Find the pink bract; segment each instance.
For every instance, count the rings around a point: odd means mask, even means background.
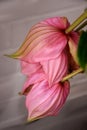
[[[26,100],[26,106],[29,112],[28,116],[28,120],[31,121],[41,118],[48,116],[52,116],[55,115],[53,116],[57,115],[60,110],[65,102],[66,99],[69,93],[69,83],[67,80],[65,83],[61,83],[55,84],[51,87],[47,87],[50,85],[48,85],[48,81],[44,80],[42,82],[36,83],[28,94],[27,93]]]
[[[25,40],[21,47],[13,54],[10,57],[17,58],[21,61],[22,73],[26,75],[27,76],[27,80],[24,85],[22,92],[26,97],[26,106],[28,110],[28,118],[30,121],[33,120],[44,117],[52,115],[56,115],[62,107],[65,102],[67,97],[69,93],[69,82],[67,81],[63,83],[61,83],[62,78],[78,67],[78,62],[76,54],[78,43],[79,35],[78,33],[73,31],[68,34],[65,33],[65,31],[70,25],[66,17],[55,17],[54,18],[50,18],[43,21],[39,23],[32,27]]]

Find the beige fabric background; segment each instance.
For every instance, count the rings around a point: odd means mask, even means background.
[[[17,130],[21,129],[22,130],[75,130],[86,130],[87,128],[87,75],[85,74],[81,74],[77,76],[70,80],[71,84],[71,89],[70,94],[65,105],[57,117],[49,117],[42,119],[30,124],[25,124],[25,121],[27,117],[27,111],[25,108],[25,101],[24,103],[25,98],[18,95],[18,93],[21,89],[23,85],[25,77],[21,74],[20,65],[19,61],[13,60],[3,56],[3,54],[14,52],[19,46],[23,41],[27,33],[32,25],[45,18],[55,16],[65,16],[69,18],[70,22],[74,21],[76,17],[80,15],[87,6],[87,1],[85,0],[0,0],[0,129]]]

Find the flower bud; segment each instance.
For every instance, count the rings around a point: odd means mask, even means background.
[[[31,121],[41,118],[48,116],[50,116],[57,115],[60,110],[65,102],[67,97],[69,93],[69,82],[67,81],[63,83],[54,84],[52,87],[49,87],[48,83],[45,79],[44,81],[38,83],[34,85],[29,93],[27,94],[26,99],[26,106],[28,110],[28,120]]]

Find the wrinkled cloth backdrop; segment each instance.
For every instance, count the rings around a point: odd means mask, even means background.
[[[70,130],[86,130],[87,128],[87,75],[85,74],[81,74],[77,76],[70,80],[71,86],[70,94],[68,98],[66,103],[61,111],[58,116],[54,117],[48,117],[29,124],[25,124],[25,123],[27,116],[27,111],[25,107],[25,97],[23,96],[19,96],[18,93],[21,90],[25,80],[25,78],[21,73],[20,67],[20,63],[16,60],[11,59],[3,56],[3,54],[14,52],[21,44],[23,41],[31,26],[44,19],[49,17],[60,16],[67,16],[71,23],[72,22],[81,14],[86,7],[87,5],[87,1],[85,0],[63,0],[65,1],[57,0],[25,0],[27,1],[21,0],[0,0],[0,129],[7,130],[20,130],[18,129],[25,130],[23,129],[30,130],[65,130],[63,129]]]

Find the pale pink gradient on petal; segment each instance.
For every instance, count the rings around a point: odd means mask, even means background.
[[[29,57],[29,53],[31,58],[33,54],[34,55],[35,55],[35,50],[37,55],[38,50],[39,48],[39,50],[43,48],[44,47],[48,49],[48,48],[52,48],[56,46],[57,48],[57,52],[58,51],[62,49],[62,51],[63,50],[67,43],[67,36],[65,34],[65,29],[69,26],[69,22],[68,22],[67,18],[63,17],[53,17],[55,18],[50,18],[43,21],[32,27],[25,40],[21,47],[20,47],[17,52],[13,54],[13,57],[19,58],[23,58],[24,60],[24,57],[28,54]],[[58,48],[62,48],[60,49],[58,49]],[[53,39],[53,43],[52,41]]]
[[[70,23],[68,21],[66,17],[56,17],[47,19],[46,20],[41,22],[43,24],[49,25],[55,27],[59,29],[67,29],[65,28],[69,27]]]
[[[41,70],[42,65],[41,67],[40,63],[34,63],[26,62],[22,60],[21,62],[21,66],[22,70],[21,70],[23,74],[28,75],[26,76],[30,76],[34,73],[39,71],[40,70]]]
[[[48,60],[52,58],[53,60],[53,58],[57,58],[63,50],[65,47],[67,43],[67,39],[65,35],[64,35],[60,32],[50,32],[52,33],[43,34],[41,37],[40,34],[36,40],[32,42],[31,47],[32,45],[32,48],[30,52],[31,53],[29,53],[24,57],[21,59],[29,62],[37,62],[45,60]]]
[[[68,73],[68,61],[67,54],[64,52],[63,51],[59,57],[52,60],[44,61],[41,62],[41,64],[46,75],[46,79],[48,80],[49,84],[49,86],[51,86],[56,83],[60,82],[64,76]]]
[[[25,93],[26,89],[29,89],[27,88],[31,87],[31,85],[33,85],[44,80],[45,80],[46,76],[45,78],[45,75],[42,70],[37,71],[39,72],[34,73],[29,77],[27,77],[27,80],[24,85],[22,91],[22,93]]]
[[[65,102],[67,97],[69,93],[69,86],[70,86],[68,81],[61,83],[62,78],[75,69],[72,69],[77,67],[76,62],[77,64],[76,58],[76,54],[79,36],[79,34],[75,32],[72,32],[68,34],[65,33],[65,31],[69,26],[70,25],[66,17],[55,17],[54,18],[50,18],[43,21],[39,23],[32,27],[27,36],[24,42],[17,52],[12,55],[15,58],[19,58],[21,61],[22,73],[26,75],[27,77],[27,81],[26,81],[22,90],[22,93],[26,95],[26,106],[28,110],[28,116],[29,120],[37,119],[40,118],[52,115],[57,115],[60,110]],[[76,63],[73,62],[75,61]]]
[[[48,85],[47,81],[43,81],[43,82],[36,84],[34,86],[30,92],[26,97],[26,106],[28,110],[29,115],[28,116],[29,120],[35,119],[36,117],[36,119],[48,116],[50,116],[58,114],[58,113],[62,107],[65,102],[67,97],[69,93],[69,84],[67,80],[66,82],[62,84],[60,83],[53,85],[54,86],[49,88]]]
[[[70,34],[68,43],[69,45],[69,50],[75,62],[78,64],[77,51],[79,38],[79,33],[75,32],[71,32],[71,34]]]

